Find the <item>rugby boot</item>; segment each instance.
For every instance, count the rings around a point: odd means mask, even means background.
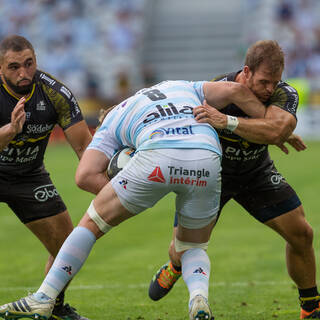
[[[32,293],[26,297],[18,300],[17,301],[0,306],[0,317],[1,317],[7,320],[16,319],[27,318],[37,320],[47,320],[50,318],[54,305],[55,301],[54,299],[50,299],[43,301],[36,300]]]
[[[89,320],[89,319],[82,316],[77,313],[75,308],[71,306],[68,304],[64,304],[62,305],[58,305],[54,306],[54,309],[53,309],[51,318],[48,320]]]
[[[300,319],[320,319],[320,303],[319,296],[316,297],[312,299],[308,298],[300,298],[301,304]],[[304,305],[311,302],[313,304],[310,306],[313,306],[315,302],[317,306],[313,310],[309,311],[308,311],[304,309]]]
[[[149,287],[149,296],[152,300],[156,301],[160,299],[166,295],[172,288],[176,282],[181,276],[181,271],[176,271],[173,266],[171,262],[169,261],[158,270],[151,281]]]
[[[189,310],[189,314],[190,320],[214,320],[214,318],[210,309],[207,299],[201,295],[197,295],[190,301]]]
[[[301,310],[300,315],[300,319],[320,319],[320,309],[318,308],[310,312],[305,311],[302,307]]]

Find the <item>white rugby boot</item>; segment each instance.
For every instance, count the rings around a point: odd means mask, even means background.
[[[7,320],[26,318],[37,320],[47,320],[50,318],[52,311],[54,307],[55,299],[49,299],[44,301],[40,301],[36,300],[32,293],[28,295],[28,296],[20,299],[14,302],[10,303],[0,306],[0,317],[1,317]]]
[[[191,300],[189,310],[189,314],[190,320],[213,320],[214,318],[210,309],[207,299],[203,296],[199,294],[200,295],[197,295]]]

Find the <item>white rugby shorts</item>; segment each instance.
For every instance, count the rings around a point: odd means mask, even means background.
[[[158,149],[138,152],[129,162],[111,181],[112,185],[122,204],[130,213],[137,214],[144,210],[153,206],[168,193],[172,192],[176,193],[176,211],[178,215],[178,223],[186,228],[193,229],[201,228],[207,225],[214,219],[218,212],[219,208],[221,188],[221,159],[219,155],[211,151],[202,149]]]

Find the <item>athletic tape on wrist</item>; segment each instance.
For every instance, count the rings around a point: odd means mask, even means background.
[[[90,217],[96,224],[100,230],[101,232],[106,233],[112,228],[112,226],[106,223],[97,212],[95,209],[92,201],[90,204],[89,208],[87,210],[88,214]]]
[[[227,115],[227,126],[226,128],[231,131],[234,131],[237,127],[239,123],[239,122],[238,118],[233,116]]]

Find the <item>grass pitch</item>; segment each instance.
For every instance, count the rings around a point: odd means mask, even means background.
[[[93,320],[188,320],[187,304],[188,294],[184,281],[180,280],[168,296],[157,302],[150,301],[147,294],[149,282],[154,273],[167,259],[167,250],[171,235],[174,207],[174,196],[168,196],[160,201],[155,207],[124,223],[97,242],[87,262],[73,281],[66,295],[66,301],[77,308],[79,313]],[[287,274],[285,263],[285,243],[276,233],[255,221],[237,203],[231,202],[225,208],[221,218],[213,233],[208,252],[212,262],[210,293],[210,301],[216,319],[232,320],[236,319],[255,320],[273,319],[286,320],[299,319],[298,292]],[[0,223],[1,227],[0,240],[1,255],[0,270],[0,304],[15,300],[37,289],[43,279],[44,267],[48,255],[38,240],[18,220],[5,204],[0,204]],[[319,200],[320,174],[319,170],[320,142],[309,142],[307,151],[298,153],[290,149],[290,155],[286,156],[274,147],[269,148],[278,169],[296,190],[304,205],[307,218],[314,229],[315,235],[314,245],[319,263],[319,231],[320,223]],[[66,203],[74,223],[77,224],[94,196],[77,189],[74,183],[74,176],[77,160],[71,149],[65,145],[50,145],[46,155],[46,165],[57,188]]]

